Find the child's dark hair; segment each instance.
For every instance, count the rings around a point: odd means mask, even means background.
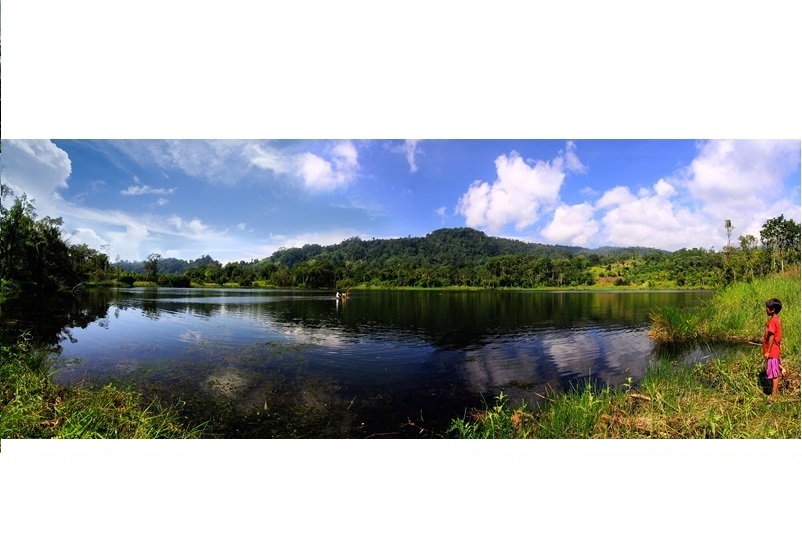
[[[776,298],[772,298],[766,302],[766,307],[773,311],[775,314],[779,314],[782,308],[782,304],[780,300]]]

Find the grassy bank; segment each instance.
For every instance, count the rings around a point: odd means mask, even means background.
[[[690,365],[664,359],[653,364],[636,387],[628,383],[619,388],[594,389],[585,384],[566,393],[549,395],[537,406],[509,404],[503,394],[485,409],[466,412],[465,418],[452,421],[451,435],[463,438],[800,438],[800,281],[798,272],[782,277],[774,277],[748,284],[736,284],[720,291],[709,301],[689,310],[663,309],[654,313],[652,335],[660,343],[740,341],[744,345],[722,357]],[[748,341],[760,341],[766,320],[763,304],[771,297],[780,298],[784,306],[780,315],[783,323],[783,364],[787,371],[776,402],[768,401],[769,385],[764,376],[764,365],[760,347],[749,345]]]
[[[203,436],[201,427],[186,427],[174,409],[155,401],[144,403],[141,395],[133,390],[116,388],[110,385],[99,387],[82,386],[63,388],[53,383],[46,354],[32,349],[25,339],[13,345],[0,346],[0,439],[13,438],[191,438]]]
[[[766,319],[765,302],[771,298],[779,298],[784,306],[780,314],[783,328],[783,357],[800,356],[800,274],[798,270],[791,273],[745,283],[733,284],[716,293],[711,300],[689,311],[671,307],[657,309],[652,315],[653,325],[649,335],[658,343],[671,344],[695,341],[761,342]]]

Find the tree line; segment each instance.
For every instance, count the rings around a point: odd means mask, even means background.
[[[410,287],[553,288],[601,285],[652,287],[713,287],[791,269],[800,263],[800,225],[782,216],[765,221],[759,236],[743,235],[733,245],[731,221],[724,221],[729,243],[719,251],[697,248],[668,251],[639,247],[605,247],[597,249],[528,243],[517,240],[493,237],[469,228],[440,229],[422,237],[363,240],[355,236],[336,245],[324,246],[313,244],[280,250],[265,258],[223,264],[207,255],[191,261],[151,254],[143,261],[109,260],[108,254],[82,244],[69,244],[61,232],[61,218],[37,218],[33,203],[24,195],[16,198],[5,184],[0,189],[0,281],[3,290],[18,289],[48,290],[70,289],[87,282],[132,285],[138,282],[167,286],[215,285],[323,289],[362,287]]]
[[[37,219],[33,202],[24,194],[7,206],[13,194],[7,185],[0,183],[0,291],[5,292],[20,290],[45,291],[75,287],[83,282],[104,280],[114,276],[115,271],[109,261],[108,254],[100,252],[83,244],[69,244],[61,232],[62,219],[47,217]]]

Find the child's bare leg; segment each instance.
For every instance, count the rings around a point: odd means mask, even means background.
[[[775,377],[777,378],[772,379],[772,390],[771,399],[772,401],[776,400],[776,398],[778,391],[779,381],[779,377]]]

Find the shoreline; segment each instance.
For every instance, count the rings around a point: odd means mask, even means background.
[[[781,389],[776,402],[769,401],[770,385],[765,378],[762,356],[754,346],[713,359],[689,365],[658,360],[647,372],[638,385],[625,384],[618,388],[607,387],[599,391],[586,385],[569,392],[546,396],[547,403],[540,407],[510,404],[502,392],[486,410],[473,410],[460,419],[453,419],[451,429],[459,438],[478,439],[507,438],[801,438],[800,411],[800,279],[792,274],[733,285],[718,291],[709,302],[688,311],[656,312],[653,318],[652,339],[663,344],[738,342],[745,344],[762,331],[766,316],[755,304],[755,297],[783,296],[782,314],[784,332],[783,365],[788,373],[780,380]]]
[[[785,306],[781,314],[785,334],[783,364],[789,372],[783,381],[780,400],[769,405],[760,376],[762,365],[755,346],[695,365],[682,365],[675,362],[656,362],[636,386],[630,382],[616,388],[592,389],[588,384],[567,392],[548,393],[539,406],[513,405],[502,393],[484,410],[471,410],[461,419],[453,419],[448,431],[433,436],[473,438],[800,438],[799,279],[778,276],[746,284],[737,284],[718,291],[701,306],[680,312],[655,311],[651,330],[662,328],[661,342],[671,344],[687,342],[749,342],[762,330],[763,313],[754,309],[755,296],[780,294]],[[145,402],[143,395],[128,389],[82,387],[74,391],[53,384],[44,353],[34,351],[23,341],[13,351],[11,346],[4,347],[0,367],[3,371],[2,402],[4,422],[0,422],[0,438],[110,437],[115,438],[214,438],[197,428],[182,429],[174,415],[182,411]],[[70,423],[64,415],[67,398],[90,405],[109,425],[89,430],[61,433],[56,428]],[[152,422],[150,413],[168,413],[152,436],[137,430]],[[38,411],[20,402],[20,381],[36,391],[27,398],[40,404]],[[633,292],[619,287],[614,292]],[[12,415],[12,402],[19,416]],[[84,414],[77,410],[73,413],[79,418]],[[129,404],[120,409],[113,404]],[[426,288],[422,291],[446,291]]]

